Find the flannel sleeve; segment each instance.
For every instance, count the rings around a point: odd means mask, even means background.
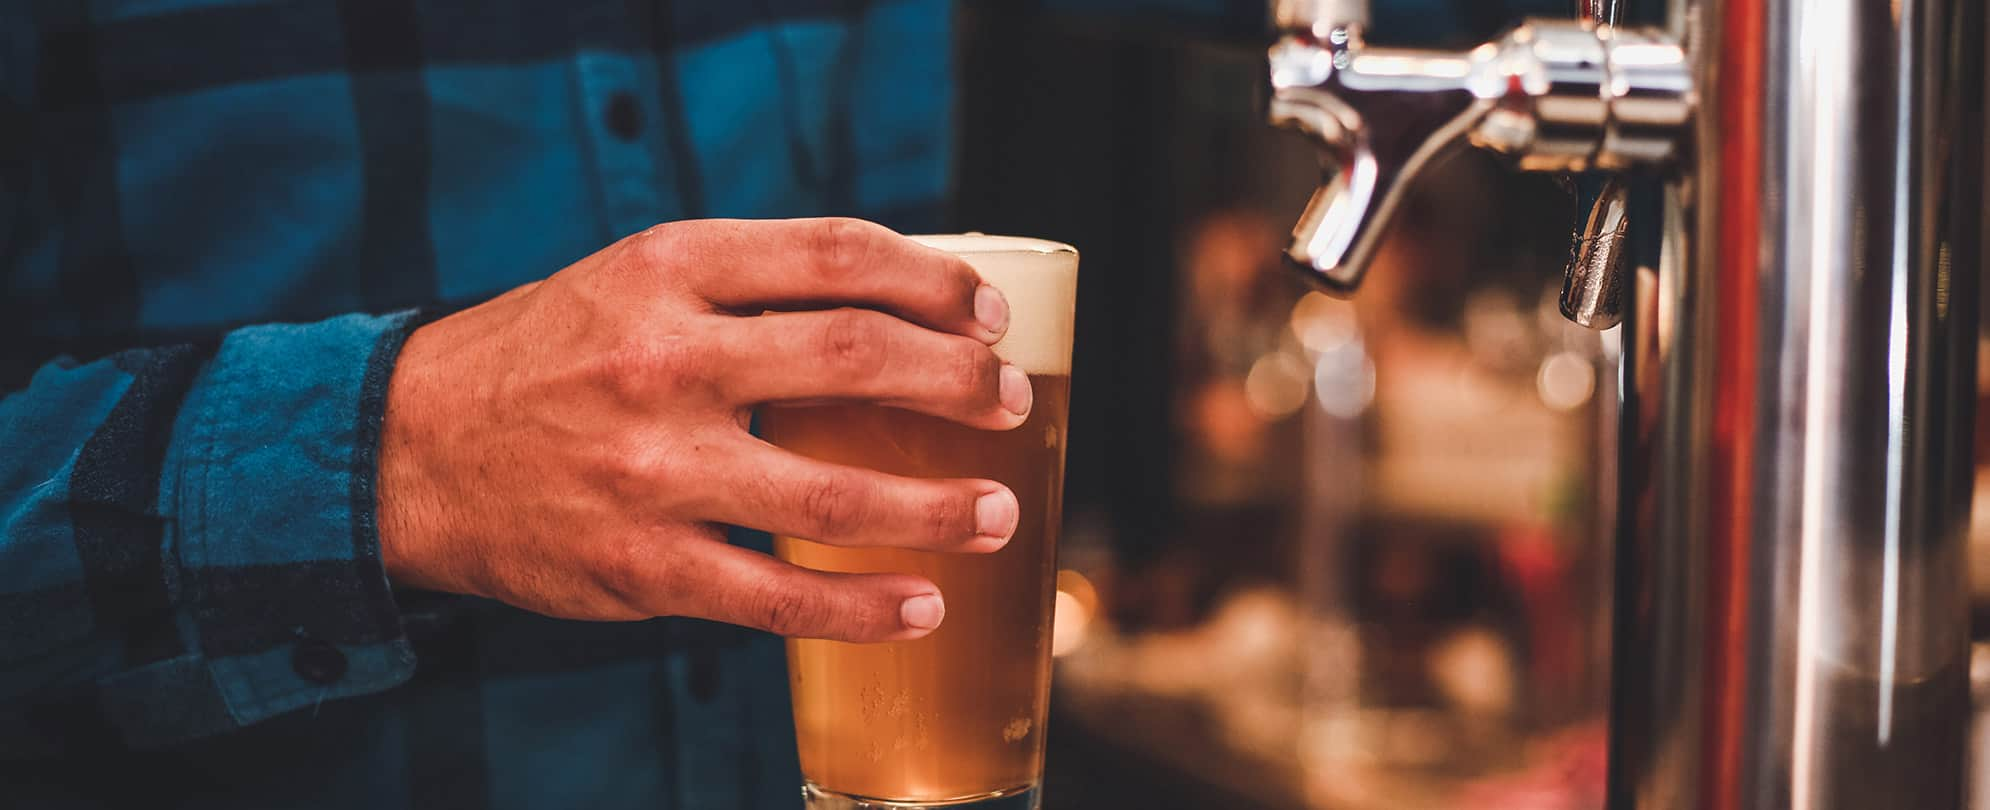
[[[222,732],[323,701],[385,690],[409,679],[415,662],[379,559],[375,506],[376,456],[389,376],[414,314],[350,315],[313,324],[256,326],[229,332],[217,343],[129,351],[87,364],[57,362],[41,368],[26,388],[0,399],[0,751],[57,747],[84,725],[133,745],[161,744]]]

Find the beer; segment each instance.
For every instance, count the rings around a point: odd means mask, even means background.
[[[762,434],[771,442],[805,456],[899,475],[932,478],[988,478],[1009,485],[1019,500],[1021,520],[1012,541],[987,555],[828,546],[790,537],[776,537],[777,555],[795,564],[824,571],[912,573],[933,580],[946,598],[946,616],[940,628],[920,640],[868,645],[805,639],[788,641],[790,679],[802,769],[812,791],[905,803],[944,802],[1030,791],[1040,780],[1050,671],[1050,638],[1070,380],[1069,365],[1077,256],[1069,247],[1034,240],[971,236],[924,238],[930,244],[959,253],[1009,298],[1011,329],[994,351],[1029,374],[1035,399],[1026,424],[1011,431],[983,431],[896,409],[858,405],[768,408],[761,415]]]

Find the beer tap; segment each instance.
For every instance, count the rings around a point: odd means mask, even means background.
[[[1612,174],[1601,178],[1572,175],[1567,179],[1578,204],[1576,210],[1588,212],[1575,226],[1558,307],[1563,316],[1578,325],[1597,330],[1607,329],[1623,321],[1625,299],[1623,256],[1628,226],[1629,187],[1622,177]],[[1620,22],[1621,0],[1573,0],[1577,18],[1593,25],[1614,27]]]
[[[1690,67],[1680,46],[1658,30],[1615,27],[1613,0],[1584,0],[1583,20],[1530,20],[1488,43],[1461,52],[1375,47],[1365,44],[1366,0],[1277,0],[1273,14],[1281,36],[1270,51],[1271,122],[1307,134],[1321,151],[1323,181],[1299,220],[1287,256],[1310,276],[1333,292],[1350,293],[1359,283],[1405,188],[1434,157],[1465,144],[1505,155],[1526,171],[1616,171],[1663,166],[1676,157],[1692,108]],[[1621,318],[1621,247],[1626,196],[1622,182],[1611,179],[1601,187],[1571,255],[1562,302],[1564,313],[1585,327],[1606,328]]]
[[[1329,291],[1350,292],[1359,282],[1408,184],[1445,149],[1480,148],[1505,156],[1521,170],[1583,173],[1572,186],[1589,211],[1568,265],[1561,309],[1576,323],[1605,328],[1630,312],[1637,328],[1618,334],[1615,474],[1609,476],[1614,594],[1607,805],[1615,810],[1783,810],[1794,807],[1962,808],[1969,691],[1968,547],[1983,244],[1986,10],[1982,0],[1665,0],[1666,29],[1617,26],[1617,0],[1576,0],[1580,19],[1528,21],[1475,49],[1448,52],[1367,45],[1367,0],[1273,0],[1280,36],[1270,51],[1271,121],[1306,134],[1321,152],[1321,184],[1294,231],[1289,259]],[[1627,222],[1638,256],[1652,258],[1650,282],[1622,256]],[[1664,183],[1625,183],[1628,170],[1655,170]]]

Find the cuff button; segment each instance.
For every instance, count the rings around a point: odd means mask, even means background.
[[[305,639],[293,649],[292,663],[294,671],[305,680],[322,685],[330,685],[342,679],[348,671],[348,662],[343,653],[331,643],[317,639]]]

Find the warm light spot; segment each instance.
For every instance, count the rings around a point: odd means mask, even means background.
[[[1362,414],[1372,402],[1376,391],[1375,368],[1360,342],[1347,342],[1316,357],[1312,378],[1314,392],[1322,409],[1336,418],[1352,419]]]
[[[1058,590],[1073,595],[1088,611],[1097,607],[1098,595],[1095,586],[1084,576],[1075,570],[1063,569],[1056,573],[1056,586]]]
[[[1580,356],[1569,352],[1561,352],[1550,356],[1542,363],[1537,376],[1537,387],[1541,401],[1552,409],[1565,411],[1572,410],[1586,404],[1594,392],[1595,382],[1594,370],[1589,362]]]
[[[1283,352],[1274,352],[1261,357],[1253,365],[1245,381],[1246,402],[1254,412],[1267,418],[1280,418],[1291,414],[1303,406],[1307,398],[1310,369],[1296,357]]]
[[[1089,612],[1069,593],[1059,590],[1056,595],[1055,616],[1053,621],[1052,654],[1057,657],[1065,656],[1082,645],[1090,622]]]
[[[1457,632],[1435,644],[1430,651],[1426,662],[1430,679],[1453,704],[1469,712],[1485,714],[1501,714],[1511,710],[1516,692],[1510,649],[1506,643],[1490,632],[1474,628]]]
[[[1319,292],[1309,292],[1297,301],[1291,312],[1289,326],[1292,333],[1308,351],[1318,353],[1331,351],[1356,338],[1357,326],[1353,305],[1348,301],[1336,299]]]
[[[1058,571],[1052,634],[1052,655],[1062,657],[1083,645],[1090,627],[1093,614],[1098,604],[1097,592],[1092,584],[1078,572],[1069,569]]]

